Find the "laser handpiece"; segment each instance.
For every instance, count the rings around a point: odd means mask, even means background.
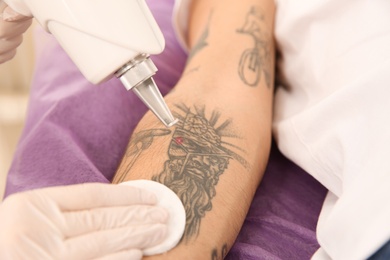
[[[152,77],[156,73],[157,69],[153,62],[151,60],[147,54],[141,54],[120,69],[115,74],[121,81],[127,90],[132,90],[143,102],[160,120],[167,127],[173,126],[178,120],[173,117],[170,111],[156,85]]]
[[[167,127],[174,125],[177,121],[172,115],[152,77],[158,70],[149,57],[160,53],[164,50],[165,40],[153,16],[144,0],[97,0],[93,1],[81,0],[3,0],[15,11],[26,16],[33,16],[42,27],[53,35],[87,80],[94,84],[102,83],[115,76],[119,78],[126,88],[133,91]]]

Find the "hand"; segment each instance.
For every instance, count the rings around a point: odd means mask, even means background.
[[[133,187],[108,184],[84,184],[78,185],[40,189],[12,195],[4,200],[0,207],[0,259],[73,259],[142,259],[142,249],[154,246],[161,242],[166,236],[166,223],[168,219],[167,210],[153,205],[158,202],[154,194],[145,190]]]
[[[0,0],[0,64],[12,59],[16,53],[16,48],[22,43],[23,39],[23,34],[30,26],[32,22],[32,17],[22,15],[17,13],[6,4]]]

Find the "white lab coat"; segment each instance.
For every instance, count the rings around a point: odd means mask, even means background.
[[[321,213],[317,228],[317,237],[321,247],[312,259],[363,259],[368,257],[390,239],[390,125],[390,0],[275,0],[277,7],[275,22],[275,38],[282,58],[278,60],[279,77],[284,81],[283,86],[278,86],[275,98],[274,133],[279,148],[283,154],[305,170],[325,186],[329,191]],[[179,41],[185,46],[189,0],[177,0],[174,21]]]

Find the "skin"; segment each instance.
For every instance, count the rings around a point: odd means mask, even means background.
[[[115,175],[114,183],[137,179],[149,179],[163,183],[174,191],[182,201],[187,215],[186,229],[182,239],[178,246],[165,254],[150,257],[146,259],[223,259],[233,245],[244,220],[255,192],[262,178],[269,154],[271,142],[271,127],[274,72],[274,42],[272,33],[275,7],[273,1],[244,0],[239,2],[234,1],[198,0],[192,3],[189,24],[188,44],[191,51],[186,68],[181,79],[172,92],[165,97],[166,102],[180,122],[169,129],[164,127],[151,113],[147,113],[137,127],[129,143],[127,151]]]

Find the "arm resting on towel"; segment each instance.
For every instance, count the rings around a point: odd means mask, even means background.
[[[187,219],[185,232],[182,240],[178,246],[166,254],[150,258],[185,259],[222,259],[233,244],[244,220],[257,187],[261,180],[267,161],[270,149],[274,66],[274,48],[273,33],[274,5],[272,0],[219,1],[201,0],[192,4],[189,25],[188,45],[191,50],[186,68],[180,81],[166,97],[167,103],[180,122],[172,128],[165,128],[151,113],[147,113],[136,128],[130,142],[126,153],[112,182],[117,183],[134,179],[150,179],[163,183],[174,191],[181,199],[186,209]]]

